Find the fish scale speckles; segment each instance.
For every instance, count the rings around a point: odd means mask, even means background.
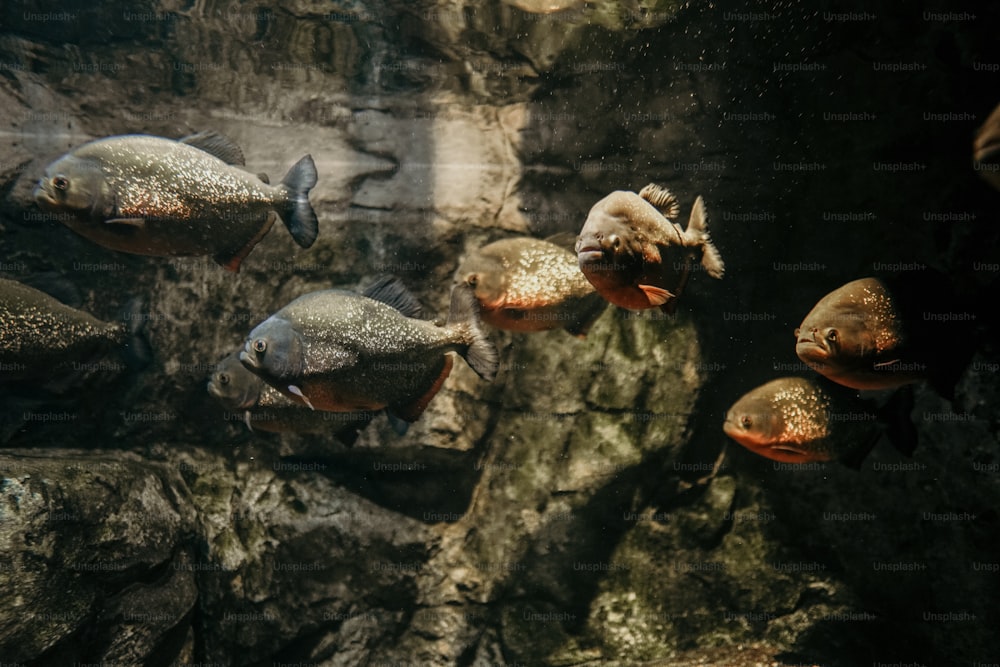
[[[574,254],[567,249],[549,241],[527,237],[515,237],[491,243],[470,254],[463,262],[456,273],[456,283],[464,282],[471,286],[479,303],[483,320],[497,328],[515,331],[530,332],[561,328],[582,337],[605,308],[603,300],[580,272]]]
[[[110,249],[137,254],[160,256],[211,255],[227,269],[237,272],[242,261],[270,229],[274,214],[281,218],[300,247],[310,247],[318,234],[318,222],[307,197],[316,180],[315,166],[310,156],[303,157],[276,187],[269,185],[250,173],[219,158],[217,154],[242,157],[240,150],[219,134],[204,133],[179,141],[141,135],[110,137],[85,144],[49,165],[35,190],[35,200],[41,208],[61,214],[59,220],[81,235]]]
[[[298,397],[316,410],[339,411],[390,409],[409,419],[415,419],[440,387],[451,366],[444,357],[450,351],[460,352],[480,375],[492,380],[497,366],[496,350],[479,327],[475,312],[467,306],[472,297],[457,288],[453,291],[451,315],[446,327],[408,317],[389,305],[396,295],[390,290],[380,292],[387,302],[338,290],[326,290],[301,296],[250,332],[240,359],[248,369],[282,392]]]

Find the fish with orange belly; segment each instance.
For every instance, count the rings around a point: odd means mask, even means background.
[[[795,331],[797,356],[805,363],[829,379],[847,387],[863,390],[889,389],[926,380],[942,395],[951,398],[955,385],[974,349],[976,312],[940,275],[930,271],[911,271],[889,278],[868,277],[849,282],[820,299]]]
[[[607,303],[580,272],[575,254],[555,242],[528,237],[518,237],[496,241],[482,247],[463,261],[455,278],[471,286],[479,303],[483,321],[499,329],[521,332],[532,332],[563,328],[568,332],[579,337],[585,336],[592,324],[606,308]]]
[[[911,391],[898,392],[879,410],[873,402],[861,399],[857,393],[822,378],[782,377],[755,388],[736,401],[727,413],[723,428],[726,435],[756,454],[780,462],[797,464],[815,462],[838,461],[857,469],[884,431],[891,443],[904,454],[911,456],[916,446],[916,432],[909,418],[913,400]]]
[[[388,279],[360,294],[337,289],[314,292],[298,297],[252,330],[239,357],[245,367],[284,394],[313,409],[336,412],[360,412],[386,409],[396,430],[403,430],[401,422],[414,422],[438,392],[451,371],[453,360],[449,352],[457,351],[481,377],[491,382],[498,371],[498,352],[481,325],[476,300],[468,285],[460,284],[454,287],[448,321],[442,326],[407,315],[415,301],[396,279]]]
[[[699,196],[694,203],[687,228],[683,229],[674,221],[680,210],[676,197],[666,189],[650,183],[637,194],[629,191],[616,191],[597,202],[591,209],[576,243],[576,249],[580,270],[606,300],[625,309],[643,309],[659,307],[665,312],[673,313],[693,267],[699,264],[713,278],[722,278],[725,264],[709,236],[704,200]]]

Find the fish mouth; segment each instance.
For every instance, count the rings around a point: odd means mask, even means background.
[[[795,344],[795,354],[800,359],[808,364],[817,364],[825,366],[827,361],[830,357],[830,351],[817,342],[810,340],[801,340]]]
[[[578,259],[580,263],[591,263],[603,260],[604,256],[604,249],[598,244],[584,244],[586,245],[581,245],[577,252]]]
[[[239,360],[244,366],[251,370],[255,370],[260,368],[259,362],[256,356],[246,349],[239,352]]]
[[[40,185],[33,190],[33,197],[36,203],[45,207],[53,207],[57,205],[57,201]]]

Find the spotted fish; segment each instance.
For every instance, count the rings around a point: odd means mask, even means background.
[[[909,411],[912,407],[912,393],[898,393],[884,408],[878,409],[873,402],[862,400],[855,392],[822,378],[782,377],[755,388],[737,400],[727,413],[723,429],[728,436],[755,453],[770,459],[787,463],[802,463],[826,461],[840,461],[857,469],[886,428],[886,419],[891,418],[888,434],[892,443],[907,455],[911,455],[916,445],[915,430],[909,420]]]
[[[517,237],[494,242],[482,247],[463,261],[456,275],[456,280],[463,281],[472,287],[480,306],[482,319],[495,328],[523,332],[531,332],[562,328],[574,335],[584,336],[598,316],[605,310],[606,302],[580,272],[575,254],[555,243],[530,237]]]
[[[247,368],[284,393],[319,411],[375,411],[386,407],[390,414],[410,422],[416,420],[439,390],[453,367],[450,351],[458,351],[481,377],[492,381],[498,369],[497,351],[482,329],[475,297],[468,285],[460,284],[453,289],[448,323],[443,326],[408,316],[390,303],[406,301],[405,290],[397,280],[385,280],[373,298],[342,290],[324,290],[299,297],[256,327],[248,337],[239,359]]]
[[[214,132],[204,132],[178,141],[146,135],[123,135],[92,141],[66,154],[47,167],[33,194],[40,208],[59,214],[59,220],[75,232],[109,249],[141,255],[164,256],[210,255],[228,270],[238,272],[241,263],[273,225],[275,212],[283,220],[298,245],[308,249],[318,235],[318,222],[307,195],[317,181],[316,167],[308,154],[293,166],[280,184],[274,186],[237,166],[243,164],[242,152],[226,138]]]
[[[680,210],[676,197],[664,188],[650,183],[637,194],[629,191],[616,191],[597,202],[591,209],[577,240],[576,249],[580,269],[601,295],[611,303],[627,309],[661,308],[664,312],[672,312],[693,268],[700,265],[711,277],[720,278],[724,275],[724,262],[708,235],[707,219],[703,199],[699,196],[694,203],[687,228],[683,229],[674,221]]]

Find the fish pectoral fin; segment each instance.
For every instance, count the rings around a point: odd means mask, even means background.
[[[674,294],[667,290],[656,286],[640,284],[638,287],[645,295],[649,302],[650,306],[662,306],[675,297]]]
[[[127,225],[139,228],[144,227],[146,222],[145,218],[113,218],[105,221],[106,224],[116,224]]]
[[[252,432],[254,430],[251,423],[251,414],[249,410],[244,411],[244,422],[249,430]]]
[[[658,245],[651,243],[643,243],[642,254],[643,259],[646,264],[658,265],[662,263],[662,255]]]
[[[298,386],[292,385],[288,385],[287,390],[292,394],[300,398],[306,406],[315,411],[314,407],[309,400]]]

